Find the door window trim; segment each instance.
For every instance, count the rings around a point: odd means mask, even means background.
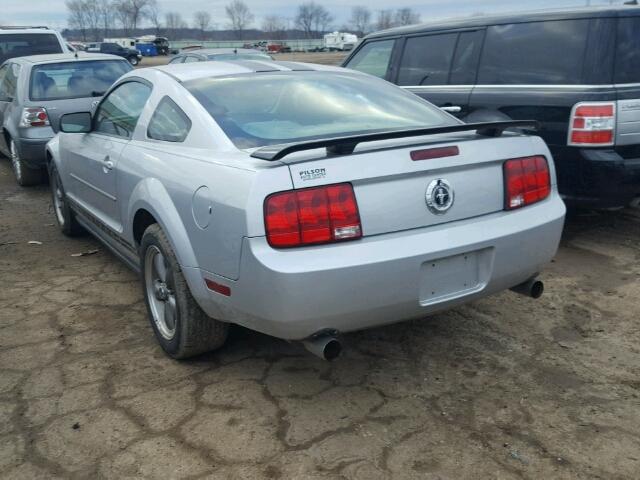
[[[96,128],[97,115],[103,103],[110,95],[110,94],[123,85],[127,83],[137,83],[142,84],[150,88],[149,96],[147,99],[147,103],[153,92],[153,84],[147,80],[140,77],[129,77],[113,85],[96,106],[94,112],[95,112],[92,118],[92,125],[89,134],[100,135],[116,139],[120,139],[127,142],[131,141],[135,132],[138,127],[138,121],[130,137],[125,137],[104,132],[99,132],[95,130]]]

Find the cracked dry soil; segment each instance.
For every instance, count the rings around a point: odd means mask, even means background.
[[[310,479],[474,479],[496,478],[627,479],[640,477],[640,337],[638,319],[640,287],[640,214],[630,211],[571,217],[558,256],[543,273],[548,293],[538,302],[508,292],[425,319],[348,335],[345,356],[328,365],[296,345],[238,328],[223,351],[180,363],[163,356],[149,327],[137,277],[89,236],[68,240],[54,226],[47,186],[24,189],[16,187],[6,159],[0,165],[0,479],[105,478]],[[70,255],[98,248],[99,253],[78,258]]]

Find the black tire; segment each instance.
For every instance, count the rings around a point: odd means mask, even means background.
[[[74,212],[70,207],[58,172],[52,160],[49,167],[50,186],[52,195],[52,202],[53,212],[59,227],[63,234],[70,237],[78,236],[84,233],[84,228],[78,223]]]
[[[130,56],[128,59],[129,63],[133,66],[137,66],[140,62],[138,58],[135,56]]]
[[[16,144],[14,140],[10,139],[9,143],[10,155],[10,160],[12,164],[12,167],[16,181],[20,186],[31,186],[43,183],[45,175],[45,170],[40,168],[36,169],[33,169],[27,166],[21,158]]]
[[[158,341],[165,352],[172,358],[183,359],[218,349],[225,343],[228,335],[229,324],[210,318],[198,305],[191,293],[169,241],[159,225],[153,224],[147,228],[143,235],[140,246],[141,278],[144,295],[150,322]],[[167,333],[165,322],[166,308],[162,314],[162,320],[157,316],[160,302],[165,306],[169,299],[161,300],[159,294],[152,293],[160,278],[154,280],[155,265],[158,250],[165,269],[165,281],[160,283],[165,289],[164,295],[173,300],[172,331]]]

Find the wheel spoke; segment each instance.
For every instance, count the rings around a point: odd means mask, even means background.
[[[166,282],[167,275],[167,271],[163,255],[159,252],[157,252],[153,259],[153,263],[156,275],[162,282]]]
[[[165,303],[164,301],[164,322],[167,330],[172,331],[175,329],[176,321],[176,306],[175,297],[171,294]]]

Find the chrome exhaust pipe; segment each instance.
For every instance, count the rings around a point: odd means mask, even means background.
[[[337,358],[340,354],[342,350],[342,344],[334,335],[322,335],[303,341],[303,344],[308,351],[321,358],[328,361],[331,361]]]
[[[544,292],[544,283],[541,281],[533,278],[521,284],[515,286],[510,289],[511,291],[527,296],[531,298],[536,299],[540,298]]]

